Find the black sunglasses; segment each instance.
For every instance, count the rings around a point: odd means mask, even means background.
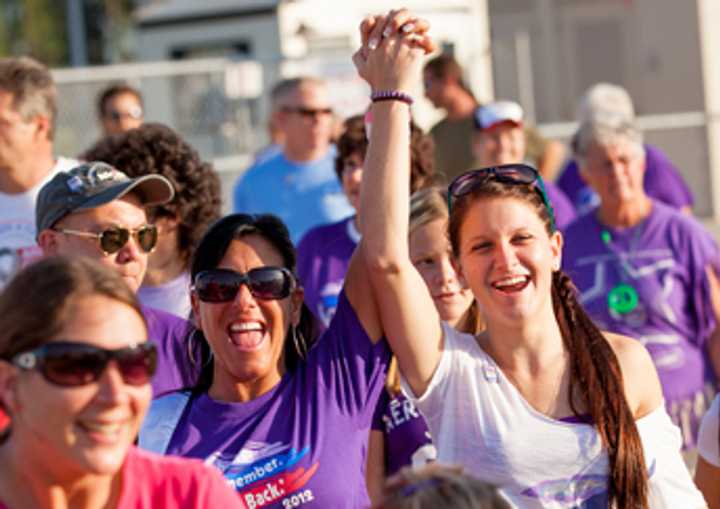
[[[158,232],[156,226],[148,224],[135,229],[129,229],[118,227],[112,227],[100,232],[92,232],[69,229],[56,228],[54,230],[60,233],[79,236],[95,238],[98,240],[101,249],[105,255],[113,254],[120,250],[128,241],[131,235],[135,237],[139,246],[144,252],[149,253],[155,248],[158,238]]]
[[[249,290],[254,297],[264,300],[276,300],[288,297],[296,286],[296,279],[288,269],[280,267],[259,267],[251,270],[244,274],[233,270],[225,269],[213,269],[200,272],[195,276],[193,288],[200,300],[204,302],[215,303],[228,302],[234,300],[242,284],[247,285]]]
[[[320,108],[298,107],[283,107],[282,110],[286,112],[296,113],[304,117],[313,117],[318,116],[329,115],[333,112],[332,108]]]
[[[78,342],[63,341],[48,343],[38,348],[15,355],[11,361],[14,365],[24,370],[38,370],[48,382],[55,385],[67,387],[82,386],[98,380],[112,359],[116,362],[124,383],[135,386],[143,385],[149,382],[155,372],[157,364],[157,352],[154,344],[145,342],[134,346],[113,350],[105,349]]]
[[[551,231],[556,232],[556,227],[554,213],[551,205],[541,176],[533,167],[523,164],[508,164],[471,170],[460,175],[453,180],[448,187],[448,210],[451,210],[452,200],[467,194],[490,179],[503,183],[513,185],[528,185],[533,187],[540,195],[549,215]]]

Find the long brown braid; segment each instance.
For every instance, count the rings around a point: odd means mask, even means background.
[[[626,400],[621,369],[617,358],[608,341],[593,322],[577,300],[577,292],[570,278],[561,271],[555,271],[552,280],[552,294],[553,306],[565,347],[569,353],[570,369],[568,396],[571,408],[576,417],[582,417],[578,402],[584,404],[607,452],[609,465],[608,499],[610,508],[648,509],[648,484],[642,444],[632,412]],[[544,222],[547,233],[551,234],[550,216],[539,194],[529,186],[504,184],[493,180],[488,180],[457,200],[453,205],[448,226],[449,237],[455,255],[459,260],[460,231],[465,218],[472,204],[481,199],[503,197],[517,199],[531,206]]]

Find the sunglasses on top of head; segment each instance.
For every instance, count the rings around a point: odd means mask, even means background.
[[[199,272],[194,278],[193,290],[201,301],[211,303],[228,302],[234,300],[243,284],[247,285],[250,292],[254,297],[263,300],[276,300],[288,297],[296,287],[296,279],[288,269],[281,267],[267,267],[254,268],[244,274],[230,269],[213,269]]]
[[[529,165],[521,164],[508,164],[471,170],[460,175],[453,180],[448,187],[448,207],[450,211],[453,201],[467,194],[489,180],[493,180],[510,185],[524,185],[533,187],[540,195],[547,210],[550,218],[551,230],[556,232],[554,213],[547,194],[543,180],[538,171]]]
[[[70,387],[86,385],[99,379],[111,360],[116,363],[125,384],[139,386],[150,382],[157,365],[157,354],[155,345],[148,342],[120,349],[109,350],[78,342],[64,341],[48,343],[32,350],[19,353],[12,358],[12,364],[24,370],[36,370],[49,382],[57,386]]]
[[[157,226],[151,224],[147,224],[135,229],[130,229],[118,227],[114,227],[108,228],[100,232],[94,232],[60,228],[55,228],[54,231],[65,234],[93,238],[97,239],[101,249],[105,255],[114,254],[124,247],[129,240],[131,236],[134,236],[141,250],[147,253],[151,253],[157,244],[158,236]]]

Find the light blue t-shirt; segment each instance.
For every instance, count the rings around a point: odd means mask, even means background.
[[[298,163],[290,161],[281,153],[249,168],[236,184],[234,191],[234,211],[238,213],[260,214],[268,212],[279,217],[289,229],[292,241],[296,244],[306,231],[315,226],[336,222],[355,213],[345,196],[334,170],[334,162],[336,151],[333,146],[324,157],[310,162]]]

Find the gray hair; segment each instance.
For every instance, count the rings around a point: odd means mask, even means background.
[[[272,109],[276,110],[283,106],[283,104],[287,97],[297,90],[305,86],[315,86],[324,88],[327,86],[325,81],[319,78],[308,76],[301,76],[299,77],[284,79],[276,83],[270,91],[270,100]]]
[[[581,168],[586,165],[586,159],[589,148],[593,144],[601,146],[608,146],[616,143],[621,140],[630,143],[635,150],[637,156],[644,156],[643,137],[641,132],[634,123],[623,121],[616,116],[613,121],[598,121],[582,123],[575,135],[573,144],[574,156]]]
[[[627,90],[620,86],[608,83],[597,83],[589,88],[581,98],[578,110],[578,121],[581,123],[603,121],[621,121],[630,122],[634,121],[635,113],[632,100]]]
[[[411,234],[417,229],[436,220],[447,220],[449,216],[446,199],[446,191],[438,187],[430,187],[419,190],[411,196],[410,203],[409,234]]]
[[[48,118],[50,123],[48,138],[53,140],[57,108],[56,102],[57,92],[53,79],[49,70],[44,64],[30,57],[9,57],[0,59],[0,89],[13,95],[13,106],[26,123],[36,116],[44,116]]]

